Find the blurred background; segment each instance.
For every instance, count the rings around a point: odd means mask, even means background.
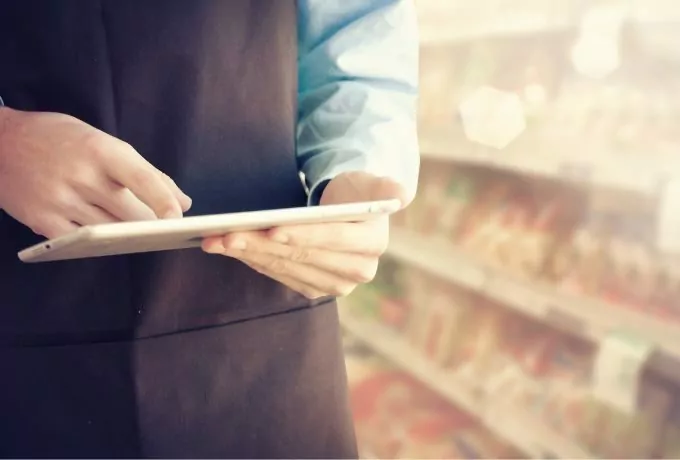
[[[352,405],[363,458],[680,458],[680,30],[680,0],[417,0],[421,33],[421,96],[419,119],[422,165],[419,195],[411,207],[393,218],[391,244],[375,281],[344,300],[341,310]]]

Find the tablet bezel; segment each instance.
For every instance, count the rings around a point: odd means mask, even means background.
[[[394,213],[402,207],[398,200],[379,201],[243,212],[189,217],[174,219],[133,222],[124,222],[81,227],[72,233],[36,244],[19,252],[18,257],[23,262],[32,263],[159,251],[198,247],[205,237],[218,236],[237,231],[261,230],[288,225],[299,225],[332,222],[356,222]]]

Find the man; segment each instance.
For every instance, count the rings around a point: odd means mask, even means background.
[[[19,263],[15,252],[46,237],[60,236],[83,225],[113,221],[180,217],[184,213],[203,214],[392,198],[408,203],[414,194],[418,163],[414,117],[417,65],[417,45],[413,7],[409,0],[59,0],[8,0],[0,2],[0,93],[7,107],[0,108],[0,287],[0,418],[0,455],[11,457],[234,457],[247,458],[356,457],[356,447],[347,400],[345,371],[333,296],[343,295],[372,278],[387,241],[387,222],[288,227],[206,240],[202,250],[189,250],[30,265]],[[301,183],[299,172],[304,173],[309,195]]]

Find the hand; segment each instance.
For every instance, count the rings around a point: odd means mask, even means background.
[[[0,112],[0,208],[30,228],[36,233],[52,239],[84,225],[123,221],[178,217],[191,206],[191,201],[172,180],[154,167],[129,145],[68,115],[53,113],[23,112],[2,108]]]
[[[259,272],[312,299],[327,296],[345,296],[352,292],[357,285],[371,281],[376,273],[380,257],[388,247],[389,221],[386,216],[377,219],[356,223],[334,223],[280,227],[269,231],[234,233],[221,238],[208,238],[203,243],[203,249],[207,252],[232,257],[240,260]],[[406,205],[406,194],[403,188],[394,181],[359,172],[341,174],[329,183],[322,196],[321,205],[390,199],[399,199]]]

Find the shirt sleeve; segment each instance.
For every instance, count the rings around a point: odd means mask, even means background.
[[[324,184],[342,172],[361,171],[393,178],[406,188],[411,198],[415,195],[419,168],[419,152],[416,123],[416,110],[418,86],[418,43],[417,20],[413,0],[298,0],[299,20],[299,115],[297,133],[297,149],[298,163],[310,191],[310,204],[317,202]]]

